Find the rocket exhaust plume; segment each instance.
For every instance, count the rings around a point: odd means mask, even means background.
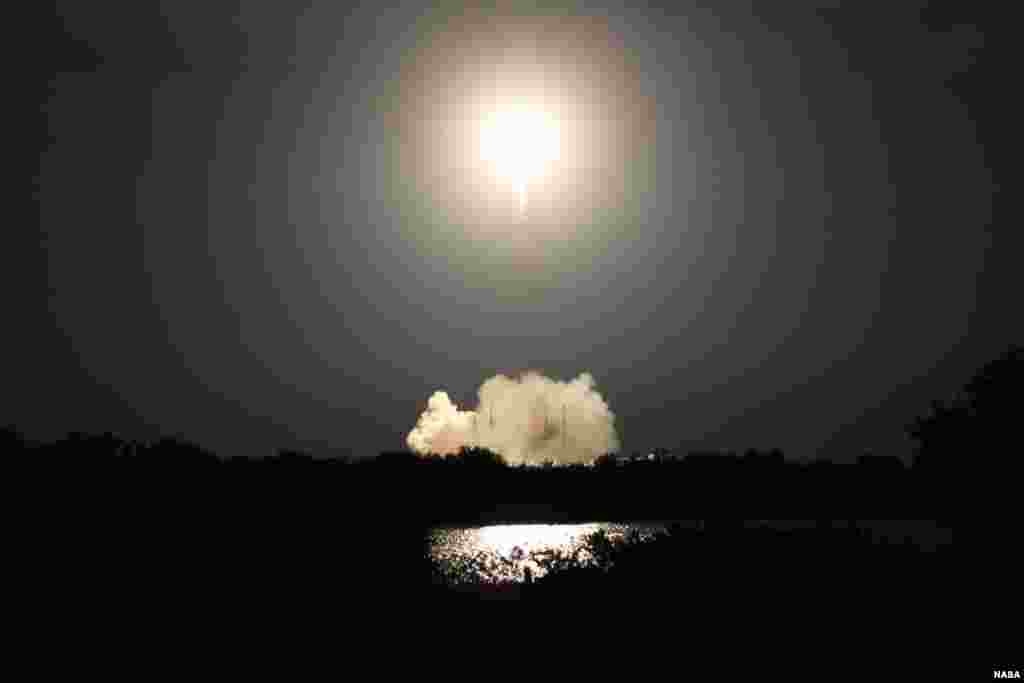
[[[462,447],[481,447],[500,454],[511,464],[538,464],[548,461],[561,464],[589,463],[602,454],[616,452],[620,447],[614,424],[614,415],[596,389],[591,373],[583,373],[567,383],[530,372],[515,379],[500,374],[485,381],[478,391],[478,404],[475,410],[460,410],[444,391],[436,391],[429,399],[427,408],[407,437],[407,444],[417,454],[455,455]]]

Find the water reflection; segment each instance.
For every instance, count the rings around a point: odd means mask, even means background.
[[[611,544],[643,542],[653,539],[673,527],[704,531],[713,527],[722,534],[721,522],[714,524],[699,520],[668,520],[663,522],[558,524],[516,524],[475,527],[444,527],[431,530],[429,537],[429,552],[440,579],[449,583],[492,583],[521,582],[541,577],[553,570],[571,566],[602,565],[602,557],[593,557],[588,537],[602,531]],[[876,543],[914,545],[921,551],[930,552],[952,543],[952,529],[930,520],[739,520],[725,523],[725,528],[762,529],[780,532],[809,531],[822,528],[836,530],[854,528],[867,535]]]
[[[542,577],[553,568],[566,564],[585,565],[600,565],[600,560],[592,555],[588,537],[601,531],[612,544],[644,542],[665,531],[665,524],[623,524],[594,522],[582,524],[518,524],[463,528],[437,528],[430,533],[430,556],[443,579],[451,583],[472,582],[521,582]]]

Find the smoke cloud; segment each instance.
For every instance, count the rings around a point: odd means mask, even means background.
[[[585,372],[569,382],[558,381],[532,372],[517,378],[498,375],[485,381],[478,391],[477,410],[460,410],[444,391],[436,391],[429,399],[427,408],[407,437],[407,444],[417,454],[455,455],[462,447],[483,447],[501,455],[511,464],[539,464],[549,460],[558,464],[589,463],[602,454],[618,451],[619,443],[614,426],[614,415],[596,389],[592,375]]]

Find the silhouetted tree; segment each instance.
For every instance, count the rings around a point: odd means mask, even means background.
[[[930,471],[948,471],[953,465],[956,458],[988,458],[987,467],[998,469],[1014,468],[1016,463],[1005,457],[992,459],[996,455],[1019,444],[1015,427],[1020,414],[1021,390],[1024,385],[1024,347],[1014,346],[998,358],[984,365],[964,386],[960,393],[950,401],[932,401],[931,412],[927,416],[916,418],[908,428],[909,435],[918,443],[914,465]]]
[[[151,462],[165,461],[169,466],[203,463],[214,463],[218,461],[216,455],[211,451],[180,436],[169,436],[140,448],[137,454]],[[103,439],[100,444],[114,448],[113,441]]]

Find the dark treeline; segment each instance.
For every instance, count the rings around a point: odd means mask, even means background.
[[[318,496],[389,514],[391,500],[401,499],[431,522],[565,521],[595,519],[649,519],[699,517],[711,514],[792,517],[933,516],[943,508],[943,481],[925,468],[906,467],[896,458],[866,455],[853,464],[787,462],[781,452],[749,451],[741,455],[695,453],[679,459],[659,458],[624,462],[605,456],[593,466],[506,466],[499,455],[480,449],[468,449],[449,457],[421,457],[405,452],[383,453],[375,458],[348,461],[317,459],[300,453],[285,452],[275,457],[222,459],[194,444],[172,439],[140,444],[108,435],[93,436],[76,434],[52,444],[25,444],[16,433],[5,432],[8,456],[20,457],[56,477],[68,476],[85,486],[187,490],[196,495],[214,491],[243,492],[260,488],[274,491],[274,496]],[[522,503],[535,500],[560,501],[556,504]]]
[[[780,449],[734,453],[689,453],[683,457],[663,451],[637,461],[604,455],[592,466],[508,467],[499,455],[483,449],[465,449],[457,455],[420,457],[407,452],[391,452],[364,459],[317,458],[297,451],[281,451],[272,457],[222,459],[200,446],[176,437],[141,443],[112,435],[72,434],[54,443],[30,443],[10,427],[0,432],[0,446],[8,463],[23,462],[57,480],[75,481],[82,487],[123,491],[139,487],[156,495],[166,490],[187,491],[194,496],[217,492],[241,495],[261,489],[281,502],[293,496],[298,507],[321,498],[325,505],[350,505],[385,516],[395,511],[394,500],[406,501],[401,514],[421,516],[425,522],[692,518],[713,515],[810,518],[929,517],[946,514],[956,502],[965,474],[988,481],[995,491],[1012,480],[1020,456],[1016,420],[1020,410],[1022,350],[1018,346],[983,367],[950,401],[935,401],[929,414],[912,420],[907,429],[919,447],[909,466],[890,456],[862,456],[853,464],[789,462]],[[557,501],[541,505],[524,501]]]
[[[124,442],[110,435],[92,436],[78,435],[45,445],[22,444],[9,431],[5,436],[21,457],[49,475],[86,487],[122,490],[141,486],[158,495],[169,490],[186,490],[191,496],[246,495],[259,489],[279,500],[294,496],[305,506],[316,498],[388,515],[397,499],[430,522],[485,522],[691,518],[718,514],[779,517],[933,517],[944,512],[951,503],[945,474],[918,467],[906,467],[896,457],[864,456],[852,464],[786,462],[780,453],[749,452],[739,456],[695,454],[677,460],[668,458],[630,462],[603,458],[595,466],[506,466],[496,454],[471,449],[447,458],[423,458],[407,453],[389,453],[359,461],[318,460],[298,453],[263,459],[220,459],[192,443],[167,439],[152,444]],[[536,504],[528,501],[558,501],[554,504]]]
[[[57,476],[74,473],[76,481],[119,487],[141,485],[158,489],[183,487],[197,493],[217,487],[273,486],[277,497],[289,495],[289,489],[303,497],[315,495],[356,503],[364,510],[398,496],[431,521],[553,521],[698,517],[715,514],[792,517],[933,516],[943,510],[944,478],[925,467],[907,467],[895,457],[862,456],[853,464],[788,462],[780,450],[724,454],[692,453],[679,459],[663,454],[650,459],[622,460],[605,455],[592,466],[507,466],[499,455],[483,449],[466,449],[455,455],[422,457],[406,452],[389,452],[361,460],[318,459],[307,454],[285,451],[273,457],[222,459],[197,445],[174,438],[144,444],[106,435],[75,434],[51,444],[28,444],[16,432],[4,432],[5,449]],[[499,501],[560,501],[556,505]]]

